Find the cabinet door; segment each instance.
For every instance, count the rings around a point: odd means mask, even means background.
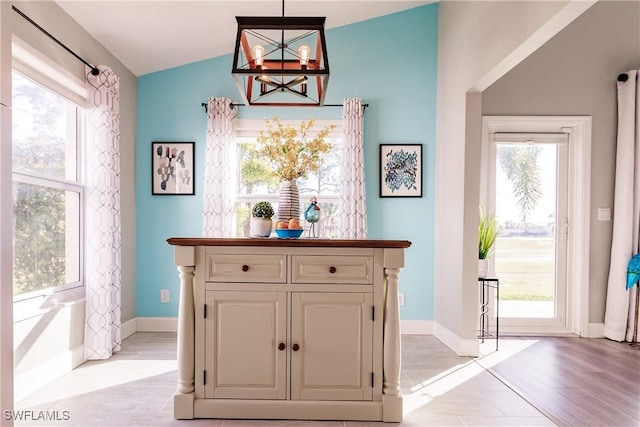
[[[372,400],[372,293],[292,293],[291,329],[291,398],[302,400]]]
[[[288,347],[280,349],[279,343],[286,344],[286,292],[264,292],[206,291],[207,317],[205,321],[205,363],[206,371],[205,398],[278,399],[286,399],[286,367]]]

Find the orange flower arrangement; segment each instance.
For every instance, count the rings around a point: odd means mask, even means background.
[[[272,168],[275,176],[287,181],[299,178],[306,178],[309,172],[317,172],[321,163],[322,155],[330,151],[333,146],[324,140],[335,126],[327,126],[316,133],[311,130],[315,120],[302,121],[298,129],[280,122],[276,116],[274,119],[266,121],[267,130],[260,131],[257,141],[259,145],[259,153],[265,157]]]

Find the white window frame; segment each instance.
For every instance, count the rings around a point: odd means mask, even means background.
[[[86,237],[85,222],[86,203],[85,198],[85,168],[84,113],[83,109],[87,104],[87,89],[84,83],[14,35],[12,42],[12,69],[35,83],[76,105],[76,181],[53,177],[30,171],[20,170],[12,170],[12,181],[73,192],[79,194],[79,276],[78,281],[25,293],[14,297],[14,323],[41,314],[57,304],[71,302],[85,297],[85,241]]]
[[[264,120],[241,119],[237,119],[234,131],[235,141],[242,139],[256,139],[260,131],[264,131],[266,127]],[[234,189],[234,204],[241,203],[249,203],[252,205],[258,201],[267,200],[273,203],[278,201],[278,194],[264,195],[266,194],[254,194],[246,195],[237,193],[237,181],[240,177],[240,171],[236,170],[233,183]],[[343,141],[342,123],[341,119],[331,120],[323,119],[325,120],[315,120],[311,131],[319,131],[327,127],[334,126],[325,139],[338,139]],[[326,194],[316,195],[319,198],[321,203],[339,203],[341,198],[340,194],[332,195]],[[310,119],[300,119],[296,120],[278,120],[281,123],[298,129],[302,121],[307,121]],[[234,167],[237,166],[237,160],[235,156],[237,150],[233,149],[233,160]],[[234,214],[234,218],[233,231],[238,226],[235,223],[236,217]],[[303,195],[308,193],[301,193],[301,203]]]

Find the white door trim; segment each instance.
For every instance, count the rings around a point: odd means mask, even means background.
[[[592,118],[588,116],[482,116],[482,143],[481,200],[487,200],[488,190],[494,179],[489,173],[488,165],[490,160],[489,153],[491,134],[498,132],[557,133],[563,132],[569,134],[569,230],[567,267],[568,271],[568,292],[573,304],[573,312],[567,323],[567,329],[549,329],[548,333],[572,333],[582,336],[589,336],[589,266],[590,228],[591,157],[591,140]]]

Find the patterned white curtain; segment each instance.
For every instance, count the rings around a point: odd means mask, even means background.
[[[364,166],[364,134],[363,123],[364,111],[360,98],[344,99],[343,108],[343,121],[344,153],[342,167],[342,191],[339,210],[340,228],[340,237],[346,239],[367,239],[366,200]]]
[[[86,320],[84,354],[86,359],[107,359],[115,352],[120,351],[121,337],[121,230],[120,211],[119,92],[119,79],[110,68],[99,66],[100,72],[99,76],[93,76],[88,68],[86,72],[89,97],[87,110],[86,143],[86,229]]]
[[[234,191],[233,187],[234,173],[234,166],[232,162],[234,145],[232,140],[237,109],[232,107],[232,100],[227,98],[209,98],[207,109],[207,124],[203,208],[203,237],[228,237],[232,235],[232,227],[234,212]]]
[[[626,81],[617,81],[618,113],[617,146],[614,203],[613,232],[604,324],[606,337],[616,341],[625,341],[636,342],[640,340],[638,332],[638,295],[638,288],[637,284],[627,290],[627,279],[628,265],[632,256],[640,252],[640,83],[637,79],[638,70],[628,71]]]

